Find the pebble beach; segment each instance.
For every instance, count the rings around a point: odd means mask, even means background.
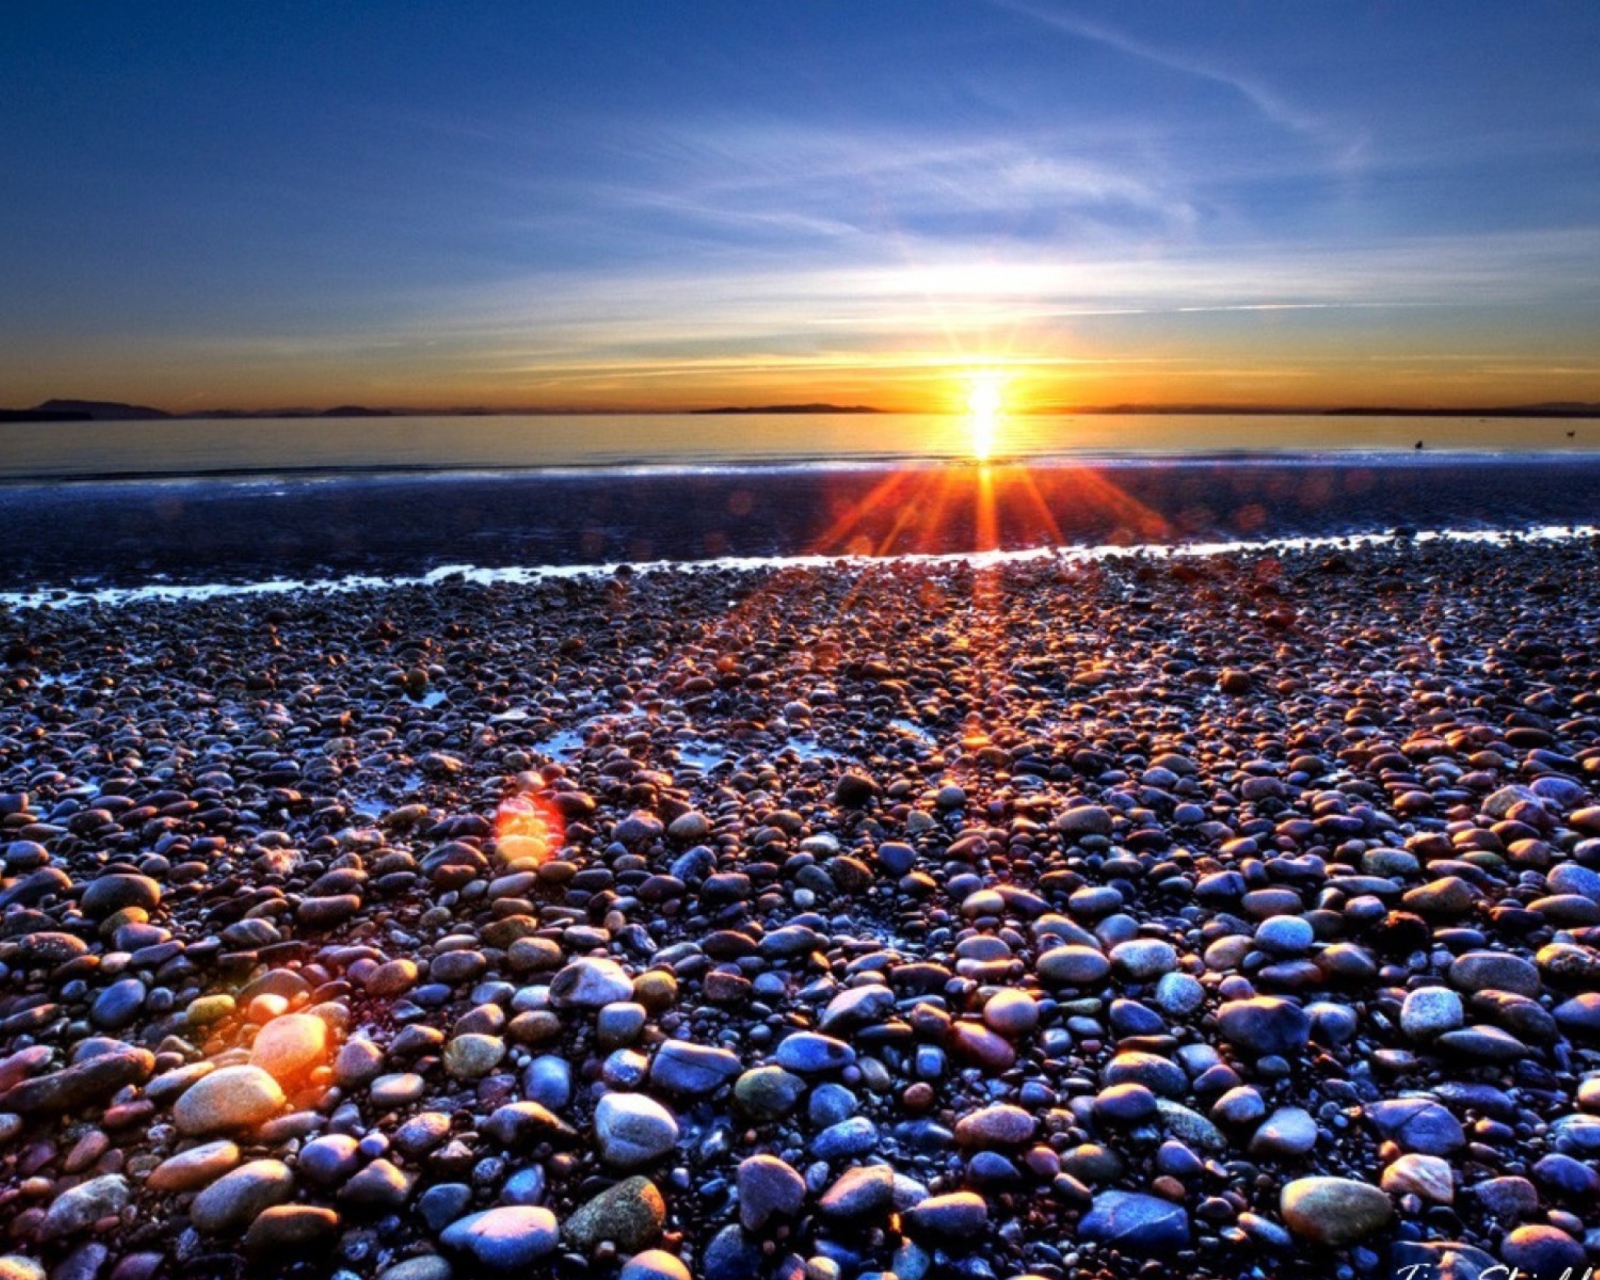
[[[0,1279],[291,1276],[403,1280],[543,1275],[662,1280],[1325,1276],[1576,1277],[1600,1256],[1600,550],[1592,537],[1480,543],[1395,537],[1359,546],[1271,547],[1207,556],[633,570],[540,580],[3,609],[0,639]]]

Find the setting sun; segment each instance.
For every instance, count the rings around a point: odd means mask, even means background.
[[[1001,411],[1004,401],[1004,383],[997,374],[981,374],[973,377],[969,384],[967,399],[971,452],[978,461],[987,461],[994,449]]]

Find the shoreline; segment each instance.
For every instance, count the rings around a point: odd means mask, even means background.
[[[805,555],[719,558],[696,561],[615,562],[596,564],[488,567],[466,564],[443,565],[419,576],[352,576],[324,579],[277,579],[254,582],[147,583],[139,586],[103,587],[43,586],[21,591],[0,591],[0,608],[24,609],[135,605],[163,601],[202,601],[240,597],[341,595],[345,593],[399,591],[443,585],[530,586],[543,582],[637,574],[764,573],[788,570],[847,571],[879,566],[917,568],[968,568],[981,571],[1044,561],[1068,566],[1101,562],[1162,562],[1239,555],[1254,556],[1451,543],[1521,549],[1537,544],[1600,540],[1600,525],[1541,525],[1507,529],[1430,529],[1214,542],[1039,547],[1007,551],[851,556]]]

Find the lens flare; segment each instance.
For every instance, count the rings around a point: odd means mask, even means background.
[[[496,846],[500,860],[507,864],[527,861],[535,865],[548,861],[564,842],[564,823],[560,812],[550,800],[539,794],[524,794],[507,798],[501,802],[496,815]]]

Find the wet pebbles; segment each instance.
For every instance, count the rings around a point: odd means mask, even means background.
[[[0,1276],[130,1279],[264,1274],[424,1280],[534,1273],[633,1280],[1118,1275],[1384,1275],[1418,1262],[1461,1280],[1499,1262],[1542,1278],[1600,1258],[1600,553],[1588,541],[1487,547],[1396,542],[1371,548],[1192,559],[631,573],[520,586],[469,585],[0,612]]]

